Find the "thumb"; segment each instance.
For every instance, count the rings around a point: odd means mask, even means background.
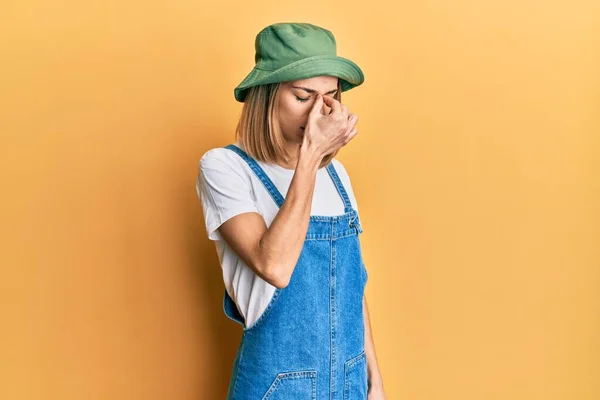
[[[323,96],[320,94],[318,94],[312,107],[310,113],[312,115],[317,115],[317,117],[320,113],[321,108],[323,103]]]

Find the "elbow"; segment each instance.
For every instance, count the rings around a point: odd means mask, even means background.
[[[262,279],[279,289],[283,289],[288,286],[291,276],[286,271],[290,270],[277,258],[262,249],[262,238],[259,242],[259,250],[256,252],[260,255],[256,259],[255,271],[259,274]]]
[[[289,283],[289,279],[285,279],[279,278],[281,279],[276,280],[271,283],[272,285],[279,289],[283,289],[287,287]]]
[[[277,266],[272,266],[265,269],[264,278],[267,282],[279,289],[283,289],[288,286],[291,277],[286,274],[281,272],[283,268],[279,265]]]

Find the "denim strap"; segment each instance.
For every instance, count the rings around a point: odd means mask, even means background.
[[[269,177],[256,161],[243,150],[233,144],[230,144],[223,147],[235,152],[246,161],[249,166],[258,178],[263,184],[280,209],[283,204],[284,198]],[[352,206],[349,197],[334,167],[332,161],[326,168],[334,184],[344,203],[346,213],[352,210]]]

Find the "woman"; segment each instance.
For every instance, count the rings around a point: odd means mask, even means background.
[[[256,37],[256,66],[234,91],[235,99],[244,104],[236,132],[237,143],[207,151],[200,160],[197,191],[202,204],[208,236],[215,241],[226,287],[223,306],[226,316],[242,325],[243,335],[234,364],[227,399],[364,399],[375,400],[386,399],[375,355],[364,291],[367,279],[358,236],[362,231],[356,202],[346,170],[334,155],[356,135],[357,118],[341,102],[341,92],[360,85],[365,77],[353,61],[337,56],[335,39],[330,31],[307,23],[277,23],[264,28]]]

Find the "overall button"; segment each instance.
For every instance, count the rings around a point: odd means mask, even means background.
[[[354,216],[349,222],[349,227],[353,229],[359,234],[362,232],[362,228],[360,224],[360,220],[359,220],[358,216]]]

